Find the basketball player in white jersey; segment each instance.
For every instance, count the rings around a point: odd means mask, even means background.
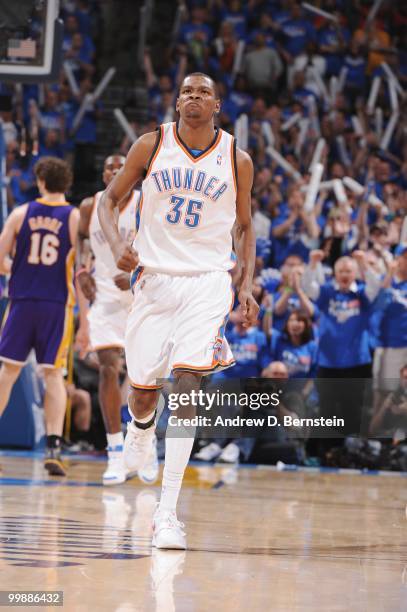
[[[144,462],[152,444],[159,380],[172,373],[177,381],[177,391],[198,388],[202,376],[233,364],[233,358],[223,334],[226,318],[231,307],[232,231],[234,227],[234,245],[243,273],[238,297],[247,327],[255,323],[259,307],[251,294],[255,257],[255,238],[252,225],[250,199],[253,177],[253,166],[249,155],[235,147],[234,137],[214,126],[214,117],[221,109],[212,78],[195,72],[184,78],[176,105],[181,120],[160,126],[158,133],[146,133],[132,146],[123,168],[109,185],[99,203],[98,212],[100,222],[119,268],[128,271],[137,266],[133,306],[127,322],[126,337],[126,360],[133,389],[129,397],[129,408],[135,419],[129,424],[125,444],[125,462],[131,468]],[[170,437],[167,429],[165,461],[161,499],[153,520],[153,545],[159,548],[186,548],[185,535],[176,517],[176,506],[184,474],[193,444],[193,436]],[[139,228],[132,248],[120,237],[114,211],[128,191],[144,176],[138,214]],[[184,414],[191,414],[191,407],[187,407]]]
[[[103,476],[103,484],[108,485],[121,484],[126,480],[127,472],[123,458],[123,435],[121,429],[121,393],[119,382],[120,359],[124,346],[124,340],[127,316],[132,302],[132,294],[130,290],[129,274],[121,272],[116,267],[111,251],[100,226],[96,210],[102,192],[97,192],[94,197],[86,198],[81,202],[77,254],[79,268],[76,275],[84,296],[92,303],[87,313],[80,309],[80,328],[79,333],[82,346],[89,346],[97,353],[100,365],[99,376],[99,400],[107,433],[108,447],[108,464]],[[133,190],[120,201],[118,208],[118,228],[122,239],[129,244],[134,240],[136,207],[140,195],[138,190]],[[113,155],[106,158],[104,165],[103,180],[106,187],[125,163],[125,157],[118,155]],[[142,480],[149,483],[155,481],[158,475],[158,464],[154,439],[150,460],[139,475]],[[89,274],[86,260],[89,255],[88,240],[94,259],[94,274]]]

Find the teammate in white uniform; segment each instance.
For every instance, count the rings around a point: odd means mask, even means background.
[[[180,115],[179,125],[172,123],[161,126],[157,134],[145,134],[131,148],[123,168],[105,191],[98,208],[100,222],[119,268],[127,271],[136,268],[133,305],[128,319],[126,335],[126,360],[133,389],[129,397],[129,407],[135,419],[129,426],[125,444],[125,461],[130,468],[146,462],[154,432],[155,410],[160,379],[172,372],[177,381],[178,392],[198,388],[203,375],[233,364],[233,359],[223,334],[226,318],[232,305],[230,270],[234,264],[232,257],[232,230],[234,226],[234,245],[242,271],[242,281],[238,295],[247,327],[256,321],[258,308],[252,294],[255,253],[255,236],[252,228],[250,198],[254,168],[249,156],[235,147],[234,137],[214,126],[214,116],[221,109],[213,81],[202,73],[194,73],[185,78],[181,87],[176,108]],[[154,519],[153,545],[159,548],[186,548],[185,536],[176,517],[176,504],[193,443],[193,436],[171,437],[167,432],[162,494]],[[115,217],[115,209],[125,194],[144,175],[138,214],[138,230],[133,249],[121,239]],[[178,416],[192,415],[192,406],[187,406]]]
[[[82,346],[88,347],[97,352],[100,365],[99,388],[99,399],[106,428],[108,443],[108,466],[103,475],[103,483],[107,485],[120,484],[126,480],[127,472],[123,458],[123,437],[120,418],[121,394],[119,383],[120,358],[123,351],[127,317],[132,303],[132,294],[130,290],[129,274],[121,272],[117,269],[111,250],[101,229],[96,210],[102,192],[98,192],[94,197],[83,200],[80,207],[80,221],[78,241],[78,256],[80,267],[76,274],[81,288],[86,298],[92,303],[88,312],[81,310],[78,337]],[[140,192],[135,189],[119,203],[118,226],[121,238],[130,245],[135,236],[135,214]],[[103,181],[107,186],[126,161],[123,156],[113,155],[106,159],[104,165]],[[158,476],[158,466],[155,444],[148,464],[139,475],[143,481],[153,482]],[[94,274],[89,274],[86,259],[89,255],[88,240],[94,259]]]

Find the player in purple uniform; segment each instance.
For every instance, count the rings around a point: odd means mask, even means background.
[[[0,273],[10,274],[9,286],[10,304],[8,316],[1,334],[0,347],[0,416],[7,405],[12,388],[31,350],[35,350],[37,362],[43,367],[46,386],[44,405],[47,436],[45,467],[52,475],[65,475],[65,470],[60,458],[61,442],[66,404],[66,393],[62,370],[65,366],[73,322],[72,310],[74,302],[73,283],[74,246],[79,222],[79,212],[66,202],[64,194],[70,187],[72,180],[72,173],[66,162],[51,156],[39,159],[34,169],[38,187],[41,197],[13,210],[6,222],[0,237]]]

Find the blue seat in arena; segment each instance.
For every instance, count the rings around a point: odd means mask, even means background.
[[[38,406],[40,402],[38,382],[33,365],[27,364],[23,369],[12,391],[9,402],[0,420],[0,447],[33,449],[36,444],[36,433],[35,413],[39,410]]]

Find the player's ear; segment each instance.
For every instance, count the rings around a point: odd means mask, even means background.
[[[176,112],[179,112],[179,99],[177,96],[175,108]]]
[[[219,114],[221,109],[221,103],[220,99],[216,99],[218,100],[215,100],[215,114]]]

